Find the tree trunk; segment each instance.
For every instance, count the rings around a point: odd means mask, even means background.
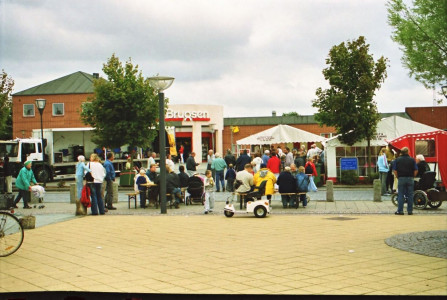
[[[371,165],[371,157],[370,140],[372,139],[368,138],[367,141],[367,174],[365,175],[370,176],[371,176],[373,172],[373,169]]]

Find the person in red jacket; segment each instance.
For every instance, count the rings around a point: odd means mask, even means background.
[[[305,166],[305,174],[309,176],[310,182],[309,189],[314,192],[317,192],[317,188],[314,182],[314,177],[319,175],[318,174],[314,163],[314,159],[312,158],[308,158],[308,160]]]
[[[271,152],[271,157],[268,161],[267,164],[267,168],[270,169],[271,172],[274,173],[275,177],[278,178],[280,171],[281,160],[280,160],[276,154],[276,152],[272,150],[274,152]]]

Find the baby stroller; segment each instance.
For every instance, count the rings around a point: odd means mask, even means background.
[[[187,191],[189,194],[186,198],[186,205],[192,204],[195,203],[199,203],[203,205],[205,200],[204,195],[204,183],[202,179],[198,176],[194,175],[195,176],[191,176],[188,180],[188,184]]]

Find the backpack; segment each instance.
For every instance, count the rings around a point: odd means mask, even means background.
[[[298,178],[298,192],[308,192],[309,178],[307,175],[300,180],[300,178]]]
[[[305,174],[313,174],[313,169],[311,165],[309,164],[308,163],[305,167]]]

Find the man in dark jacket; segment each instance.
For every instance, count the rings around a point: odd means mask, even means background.
[[[179,167],[179,171],[178,176],[180,180],[180,186],[181,188],[188,187],[188,182],[189,176],[185,173],[185,169],[183,165],[180,165]]]
[[[171,198],[175,196],[175,208],[179,208],[179,204],[181,201],[181,195],[180,180],[178,175],[172,170],[168,167],[166,167],[167,174],[166,179],[166,192],[170,194],[171,194]]]
[[[148,194],[150,204],[152,202],[154,205],[157,201],[157,199],[159,192],[159,185],[158,187],[159,181],[159,176],[156,171],[157,167],[157,165],[155,164],[151,164],[150,168],[147,172],[146,175],[149,177],[150,181],[158,185],[150,187]]]
[[[232,164],[234,166],[236,164],[236,160],[234,155],[232,153],[230,149],[229,150],[228,148],[227,153],[224,159],[227,165],[227,169],[228,169],[230,164]]]
[[[401,155],[397,158],[393,164],[393,170],[394,174],[398,180],[398,210],[394,213],[397,215],[404,215],[403,209],[404,201],[404,195],[408,199],[407,204],[407,209],[408,215],[412,215],[413,207],[414,178],[418,172],[418,168],[416,162],[408,153],[409,151],[407,147],[401,148]]]
[[[285,171],[281,172],[276,182],[279,187],[279,193],[283,194],[284,193],[296,193],[297,191],[297,181],[295,177],[291,174],[290,167],[285,167]],[[287,207],[291,208],[295,206],[296,195],[281,195],[282,202],[283,204],[283,208],[287,208]]]
[[[251,162],[251,157],[247,155],[247,150],[243,150],[243,152],[236,161],[236,172],[243,171],[246,164],[250,164]]]
[[[189,176],[193,176],[197,169],[196,167],[200,164],[198,163],[196,163],[195,158],[194,160],[195,154],[195,152],[192,152],[186,161],[186,169]]]

